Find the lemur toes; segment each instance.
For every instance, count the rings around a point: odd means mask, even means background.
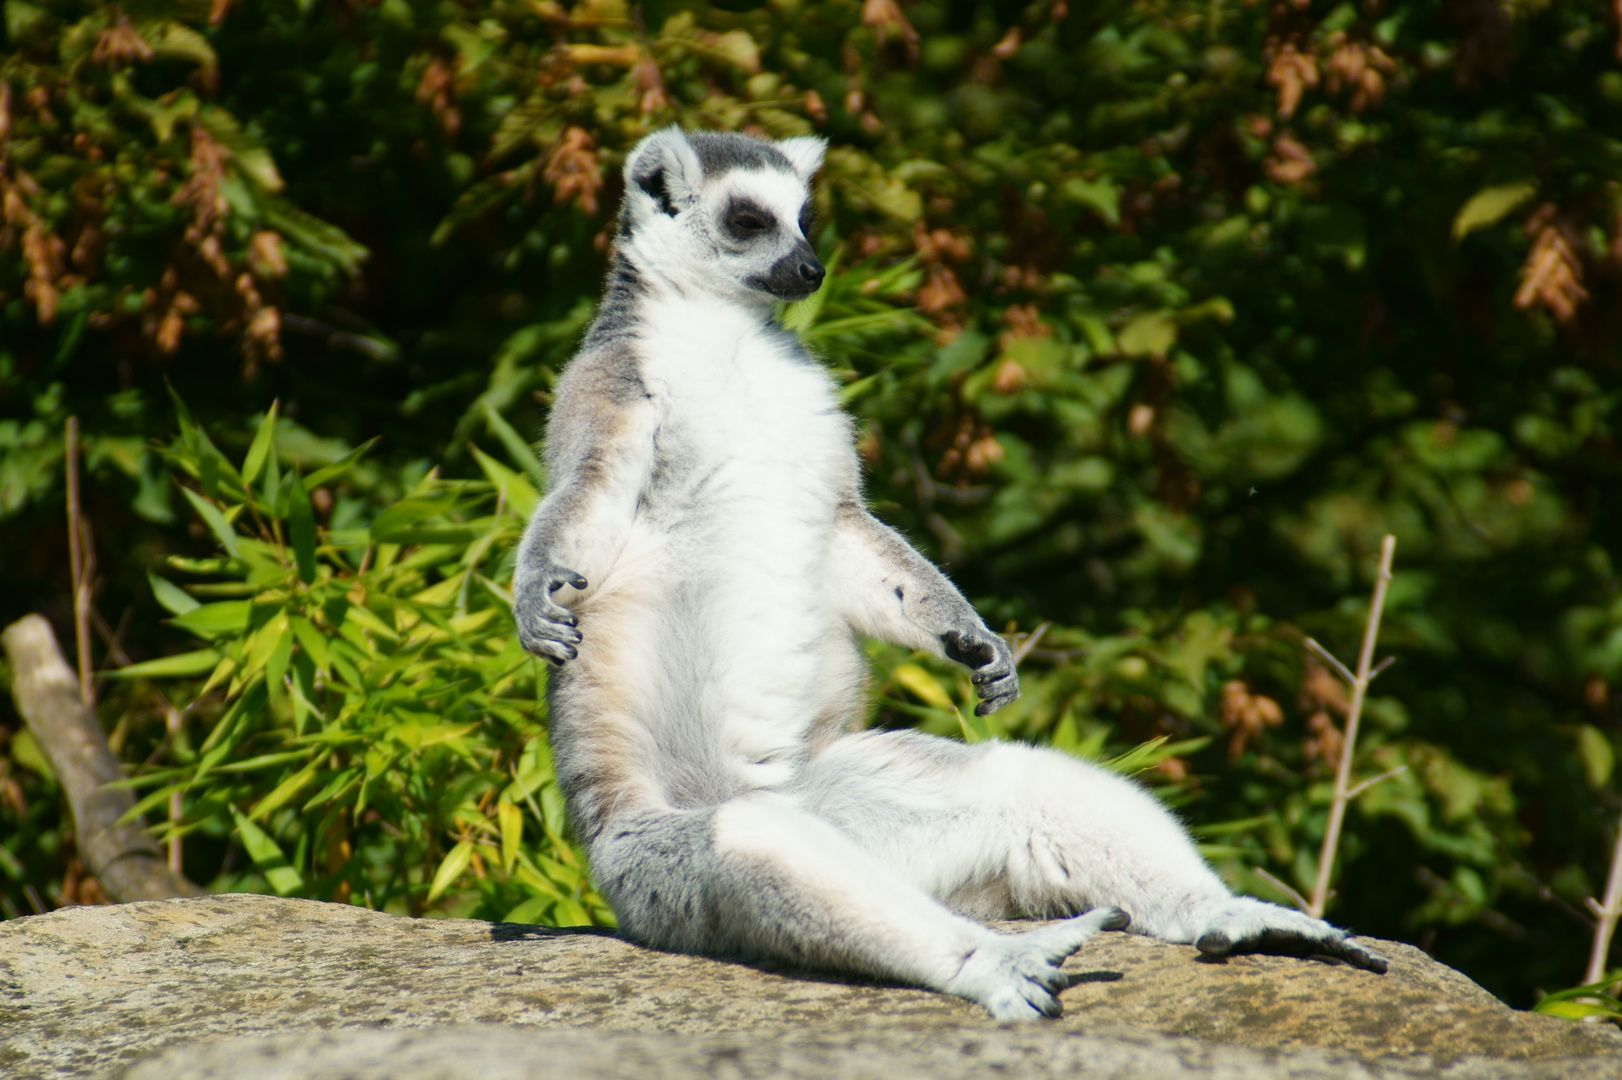
[[[1238,909],[1225,912],[1220,918],[1228,925],[1208,927],[1194,942],[1203,955],[1214,958],[1243,953],[1333,957],[1355,967],[1377,973],[1386,973],[1389,960],[1357,943],[1345,932],[1323,921],[1299,912],[1258,901],[1241,898],[1231,902]]]

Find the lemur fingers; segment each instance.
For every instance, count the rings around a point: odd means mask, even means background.
[[[588,583],[579,573],[560,567],[550,567],[529,588],[521,590],[514,598],[514,614],[522,646],[528,651],[558,666],[579,656],[576,647],[582,640],[575,615],[552,600],[552,593],[566,584],[578,589],[584,589]]]
[[[1203,955],[1220,957],[1241,953],[1329,956],[1358,968],[1377,973],[1387,972],[1389,964],[1387,959],[1356,942],[1345,932],[1323,921],[1301,913],[1259,901],[1235,898],[1228,910],[1209,922],[1195,943]]]
[[[948,632],[943,638],[947,656],[973,669],[971,679],[981,699],[975,710],[976,715],[984,716],[1016,699],[1019,693],[1017,672],[1011,650],[1003,638],[982,628]]]

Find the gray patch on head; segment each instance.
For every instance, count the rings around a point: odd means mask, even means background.
[[[788,157],[769,142],[753,136],[729,132],[696,131],[687,133],[687,138],[703,168],[706,181],[711,181],[730,171],[738,169],[773,169],[795,175],[794,168]]]

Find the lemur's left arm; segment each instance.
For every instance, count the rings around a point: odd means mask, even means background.
[[[897,532],[879,521],[854,496],[839,505],[830,584],[843,617],[857,632],[948,657],[970,668],[981,700],[975,714],[986,715],[1018,697],[1018,680],[1011,651],[1002,637],[992,632],[953,584]]]

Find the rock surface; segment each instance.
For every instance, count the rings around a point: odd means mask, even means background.
[[[0,1075],[19,1077],[236,1078],[330,1077],[425,1080],[555,1075],[575,1077],[967,1077],[1003,1073],[1038,1076],[1313,1078],[1423,1076],[1519,1078],[1622,1076],[1622,1038],[1608,1030],[1510,1010],[1462,975],[1399,943],[1380,943],[1393,965],[1384,977],[1325,961],[1253,956],[1206,964],[1191,947],[1165,945],[1127,934],[1103,934],[1072,959],[1063,1019],[1031,1025],[999,1026],[967,1002],[922,991],[790,974],[646,950],[604,934],[451,920],[412,920],[312,901],[233,895],[59,911],[0,924]]]

